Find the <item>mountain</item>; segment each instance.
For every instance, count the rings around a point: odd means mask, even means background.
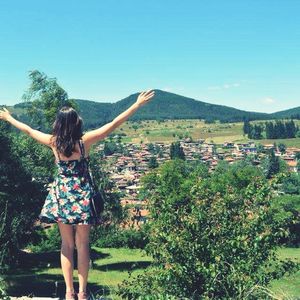
[[[136,120],[155,119],[159,120],[170,119],[203,119],[207,121],[218,120],[222,122],[232,122],[243,121],[245,118],[251,120],[264,120],[278,118],[288,118],[294,114],[300,113],[300,107],[270,114],[239,110],[239,109],[221,105],[211,104],[201,101],[176,94],[156,89],[154,98],[148,104],[143,106],[132,115],[129,120]],[[139,93],[136,93],[114,103],[108,103],[77,99],[73,99],[77,102],[80,109],[79,112],[83,119],[86,128],[92,128],[106,123],[112,120],[121,113],[131,106],[136,100]],[[31,104],[25,103],[15,104],[12,111],[21,119],[28,121],[28,119],[24,114],[26,106]]]
[[[275,118],[291,118],[291,117],[295,118],[300,119],[300,107],[294,107],[296,108],[289,109],[282,111],[276,112],[269,115],[273,116]]]
[[[257,119],[268,119],[269,115],[265,113],[250,112],[241,110],[226,106],[211,104],[165,91],[159,90],[155,90],[155,97],[146,105],[142,107],[132,116],[132,120],[145,119],[201,119],[210,120],[233,121],[241,121],[245,118],[248,118],[252,120]],[[115,110],[112,116],[115,116],[131,105],[137,99],[138,93],[137,93],[115,103]]]

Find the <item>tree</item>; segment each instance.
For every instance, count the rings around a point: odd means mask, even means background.
[[[119,147],[118,146],[115,142],[111,141],[107,142],[106,140],[104,143],[104,148],[103,150],[105,155],[111,155],[119,151]]]
[[[282,190],[285,194],[296,195],[300,195],[300,174],[290,172],[282,181]]]
[[[273,122],[267,122],[265,123],[266,133],[266,138],[269,139],[273,139],[275,138],[274,127]]]
[[[157,160],[155,156],[151,156],[148,163],[148,167],[151,169],[158,167],[158,163]]]
[[[286,129],[286,138],[294,138],[297,130],[295,124],[293,120],[290,121],[285,123]]]
[[[278,146],[278,150],[282,153],[280,154],[284,154],[286,150],[286,145],[282,143],[279,143]]]
[[[179,141],[172,143],[170,147],[170,158],[172,159],[179,158],[185,160],[185,154],[182,147],[181,146]]]
[[[105,169],[105,162],[101,158],[101,153],[97,152],[93,147],[90,153],[90,167],[95,183],[102,194],[105,200],[104,207],[104,211],[102,215],[104,224],[108,227],[109,226],[114,226],[121,223],[127,215],[126,216],[126,211],[121,205],[120,200],[121,194],[116,188],[113,181],[110,180],[108,172]],[[93,228],[97,231],[101,229],[95,227]]]
[[[249,134],[250,130],[251,127],[250,122],[247,118],[245,121],[244,119],[243,129],[243,133],[245,134]]]
[[[265,174],[266,178],[270,179],[273,175],[277,174],[280,170],[280,164],[279,157],[275,155],[274,149],[271,149],[268,154],[261,162],[261,166]]]
[[[20,160],[19,156],[15,154],[13,150],[14,146],[10,134],[10,126],[6,123],[0,123],[0,142],[1,146],[0,159],[0,205],[1,209],[0,216],[0,242],[1,246],[0,251],[0,269],[3,273],[7,269],[17,266],[21,247],[25,245],[30,240],[30,236],[34,223],[46,194],[41,183],[33,180],[31,175]]]
[[[47,130],[50,130],[53,122],[54,122],[57,113],[61,107],[66,106],[70,106],[74,108],[79,112],[79,108],[76,103],[72,100],[68,99],[67,93],[57,82],[56,78],[49,78],[43,73],[37,70],[29,71],[29,77],[31,81],[31,84],[29,88],[22,97],[25,102],[31,102],[31,105],[27,107],[27,113],[31,116],[33,120],[38,126]]]
[[[168,295],[170,299],[180,299],[184,298],[193,299],[266,299],[255,290],[256,285],[266,286],[272,279],[281,277],[293,265],[291,262],[283,263],[277,260],[275,254],[280,239],[285,233],[285,226],[280,219],[274,224],[271,207],[273,183],[269,183],[264,177],[256,176],[254,171],[250,182],[237,186],[233,183],[228,182],[219,190],[214,189],[218,177],[212,178],[207,172],[203,177],[186,162],[178,159],[166,162],[146,176],[142,181],[144,193],[148,194],[150,215],[149,243],[146,247],[146,252],[153,257],[153,264],[141,274],[131,280],[125,280],[119,287],[118,294],[127,299],[146,299],[149,294],[156,299],[161,295]],[[229,166],[230,173],[235,173]],[[272,270],[268,268],[272,264]]]
[[[254,126],[250,124],[249,127],[250,125],[249,129],[248,136],[250,139],[262,139],[262,133],[263,129],[262,126],[255,124],[254,125]]]
[[[295,247],[295,246],[299,247],[300,243],[300,199],[299,195],[285,195],[279,196],[275,198],[272,204],[272,208],[274,212],[274,222],[278,222],[278,221],[282,222],[283,220],[286,225],[286,229],[289,233],[287,235],[281,238],[281,243],[284,245]],[[299,178],[298,180],[298,186],[299,184]]]

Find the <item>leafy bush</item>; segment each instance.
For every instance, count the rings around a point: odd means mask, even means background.
[[[165,163],[153,171],[143,179],[143,189],[148,192],[149,206],[151,218],[150,222],[149,243],[145,248],[148,255],[153,256],[153,264],[141,274],[129,280],[124,280],[119,287],[118,294],[127,299],[135,299],[152,294],[169,294],[177,298],[186,297],[194,299],[262,299],[258,291],[253,292],[256,286],[266,286],[272,280],[297,269],[296,265],[290,261],[280,263],[276,256],[276,249],[281,237],[286,235],[283,224],[279,221],[274,223],[271,205],[273,198],[273,187],[277,181],[275,177],[270,183],[249,166],[250,176],[232,164],[221,174],[199,176],[199,172],[191,171],[190,166],[182,160],[177,159]],[[237,179],[232,182],[224,179],[228,176]]]
[[[49,228],[45,229],[44,229],[40,227],[37,227],[33,235],[33,241],[28,244],[27,248],[33,252],[46,252],[51,251],[60,250],[61,244],[61,239],[58,226],[56,225],[55,225]]]
[[[1,188],[0,193],[0,205],[1,209],[0,216],[0,273],[10,268],[14,267],[17,263],[21,248],[27,243],[30,236],[34,221],[39,211],[39,207],[37,204],[44,196],[42,189],[41,184],[32,180],[31,176],[21,162],[19,157],[12,151],[13,143],[10,134],[9,125],[0,123],[0,142],[1,146],[0,159],[0,184]]]
[[[148,241],[148,235],[149,227],[147,223],[142,225],[140,229],[118,229],[117,227],[113,228],[106,229],[101,227],[93,230],[91,234],[91,245],[98,247],[111,247],[115,248],[126,247],[131,249],[136,248],[144,249]]]
[[[288,176],[285,177],[282,182],[282,189],[284,193],[289,194],[296,195],[300,195],[300,174],[296,173],[289,173]]]
[[[4,279],[0,277],[0,299],[5,300],[10,300],[10,298],[7,294],[6,289],[6,287],[4,283]]]
[[[280,239],[281,243],[290,246],[300,246],[300,195],[283,195],[283,196],[279,196],[275,198],[272,204],[273,214],[274,214],[273,221],[278,223],[285,224],[285,230],[287,230],[287,234]]]

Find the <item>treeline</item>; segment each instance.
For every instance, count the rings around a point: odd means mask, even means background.
[[[249,120],[245,120],[244,122],[243,129],[244,134],[247,134],[249,139],[262,139],[263,137],[263,132],[265,132],[265,138],[270,139],[276,139],[295,138],[297,133],[299,129],[298,125],[295,125],[294,121],[292,120],[285,122],[278,120],[274,122],[267,122],[266,121],[264,125],[258,124],[251,124]]]
[[[155,97],[148,105],[142,108],[129,118],[130,121],[153,120],[161,121],[171,119],[197,119],[204,120],[208,123],[212,123],[218,120],[222,123],[235,122],[240,122],[246,118],[250,120],[268,120],[272,117],[266,113],[248,112],[225,106],[211,104],[160,90],[155,90]],[[121,100],[114,103],[104,103],[78,99],[70,99],[77,107],[77,109],[84,120],[84,128],[87,129],[98,127],[106,123],[111,121],[136,101],[139,93],[135,93]],[[21,103],[15,105],[14,108],[20,119],[24,118],[28,118],[27,111],[31,109],[31,104],[28,100],[27,104]],[[43,109],[39,110],[40,115],[38,120],[27,120],[31,126],[39,126],[43,125]],[[42,77],[37,71],[35,76],[40,76],[41,82],[45,83],[46,76]],[[64,98],[67,94],[63,92]]]

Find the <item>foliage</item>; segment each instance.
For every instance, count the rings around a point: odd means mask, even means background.
[[[274,149],[271,149],[267,155],[266,157],[261,160],[261,167],[266,177],[267,178],[269,179],[280,171],[280,159],[277,155],[276,157],[275,154]]]
[[[151,169],[158,167],[158,163],[157,160],[155,156],[151,156],[148,163],[148,167]]]
[[[31,101],[31,106],[28,106],[27,109],[28,114],[34,119],[38,126],[44,126],[48,130],[50,129],[55,119],[57,113],[60,108],[64,106],[71,106],[76,109],[79,109],[75,102],[73,100],[69,100],[67,93],[57,82],[56,78],[49,78],[43,73],[37,70],[29,71],[29,77],[31,81],[31,85],[27,91],[23,96],[23,99],[28,102]]]
[[[299,129],[295,124],[293,120],[285,122],[279,121],[281,120],[276,120],[276,122],[275,123],[271,122],[266,122],[265,125],[266,134],[266,138],[271,139],[290,138],[294,138],[296,133]]]
[[[179,158],[185,160],[185,154],[182,147],[181,146],[179,141],[172,143],[170,147],[170,158],[172,159]]]
[[[271,204],[273,200],[273,187],[277,181],[276,177],[270,182],[255,170],[251,170],[254,166],[247,166],[249,173],[231,165],[214,175],[199,176],[198,172],[192,171],[188,163],[182,160],[176,159],[167,162],[151,172],[148,179],[144,181],[143,190],[148,191],[149,207],[151,216],[150,223],[151,227],[149,243],[146,247],[147,254],[151,255],[154,261],[153,266],[147,269],[141,274],[130,280],[125,280],[119,287],[119,293],[123,298],[134,299],[151,294],[169,294],[178,298],[185,297],[196,299],[246,299],[261,299],[258,295],[251,292],[256,285],[266,286],[272,279],[281,277],[285,272],[294,271],[297,267],[291,262],[280,262],[276,257],[275,251],[281,237],[287,235],[283,225],[280,221],[273,223]],[[226,180],[227,176],[235,181]]]
[[[61,239],[58,226],[55,224],[56,225],[49,227],[51,228],[44,229],[40,227],[35,228],[31,241],[26,247],[27,248],[33,252],[44,252],[60,250],[61,244]]]
[[[286,145],[282,143],[279,143],[278,146],[278,148],[282,155],[283,154],[286,152]]]
[[[289,172],[286,177],[283,178],[282,183],[282,191],[286,194],[296,195],[300,195],[300,175],[299,173],[295,173]]]
[[[10,298],[7,294],[5,285],[4,282],[4,278],[3,280],[0,276],[0,299],[3,300],[10,300]]]
[[[0,123],[0,142],[1,146],[0,161],[0,205],[1,209],[0,218],[0,242],[1,246],[0,253],[0,267],[1,271],[11,268],[17,264],[20,248],[27,243],[30,236],[34,220],[39,211],[39,204],[44,197],[40,183],[33,181],[31,176],[21,162],[19,157],[11,150],[14,148],[8,125],[7,123]]]
[[[52,181],[56,171],[54,160],[53,153],[50,148],[37,142],[37,141],[26,135],[21,132],[11,134],[12,142],[12,150],[16,156],[18,156],[23,167],[32,176],[33,180],[45,185]]]
[[[250,123],[250,127],[249,131],[250,130],[248,134],[248,138],[253,139],[262,139],[263,137],[262,133],[263,131],[263,127],[257,124],[251,125]]]
[[[97,153],[93,147],[90,152],[90,164],[89,164],[92,176],[93,176],[95,183],[98,187],[100,191],[105,199],[104,207],[104,211],[102,215],[105,226],[113,225],[118,224],[126,217],[126,212],[121,205],[120,202],[121,193],[116,189],[114,184],[112,180],[110,180],[109,175],[107,171],[105,171],[105,162],[101,159],[102,157],[101,153],[98,152]]]
[[[287,234],[280,239],[281,243],[290,246],[300,246],[300,195],[282,195],[275,198],[272,204],[273,216],[273,223],[280,223],[285,225],[285,230],[287,230]]]
[[[244,120],[243,129],[243,133],[249,135],[247,136],[251,139],[263,139],[262,132],[265,131],[266,139],[294,138],[296,134],[299,129],[295,124],[293,120],[285,122],[279,121],[281,120],[276,120],[274,124],[274,122],[265,122],[265,126],[263,126],[256,124],[250,124],[250,122],[248,119]]]
[[[149,152],[153,155],[159,155],[159,157],[163,157],[160,155],[164,153],[163,152],[161,146],[155,143],[153,144],[154,143],[149,143],[148,145],[147,143],[147,148]]]
[[[134,228],[123,229],[116,227],[111,227],[107,229],[102,227],[94,229],[91,234],[91,244],[94,246],[104,248],[110,247],[111,248],[116,248],[125,247],[133,249],[135,248],[144,249],[148,242],[149,227],[147,223],[142,225],[140,229],[132,229]]]

